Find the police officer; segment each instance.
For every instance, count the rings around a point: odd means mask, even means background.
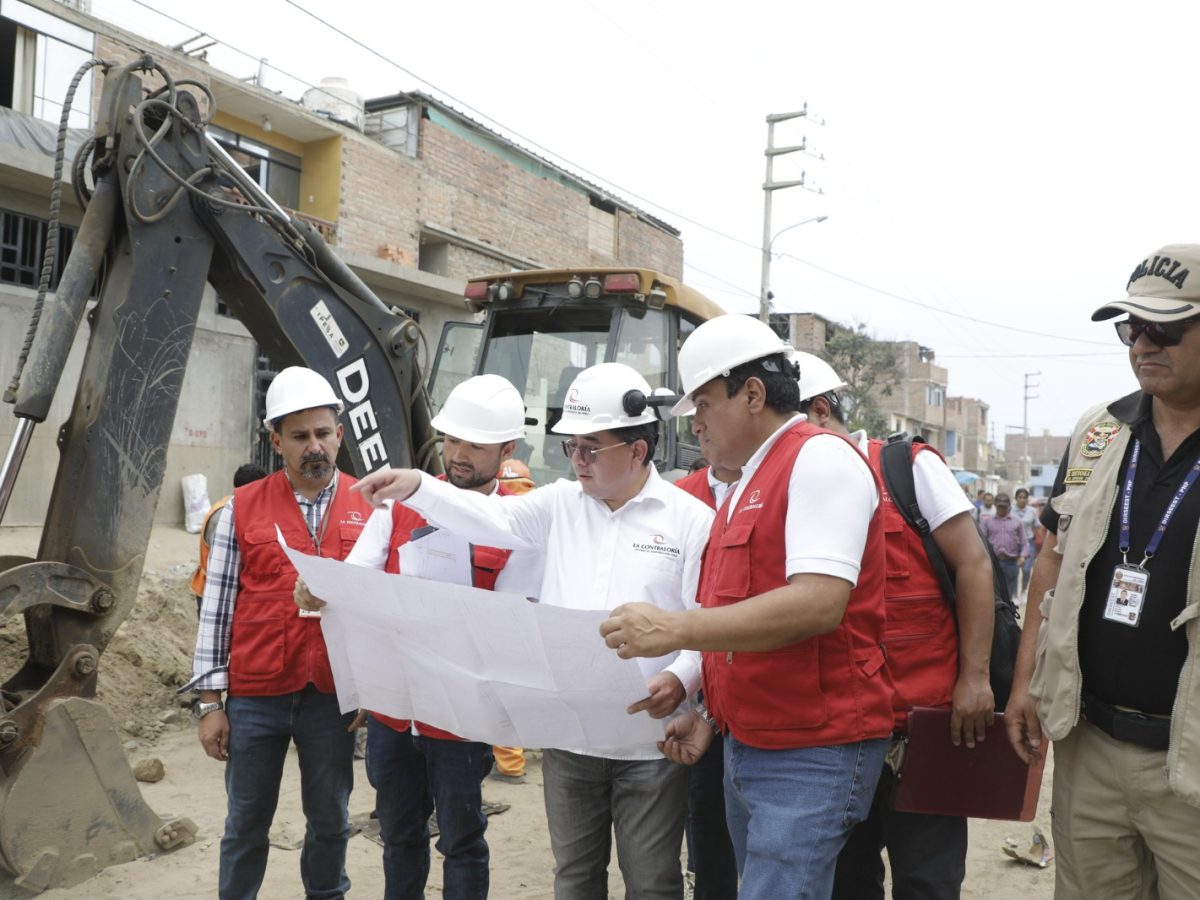
[[[1200,469],[1200,245],[1169,245],[1148,256],[1132,271],[1126,298],[1101,306],[1092,320],[1127,316],[1115,325],[1140,388],[1117,401],[1089,409],[1075,426],[1042,520],[1048,533],[1032,572],[1025,625],[1006,723],[1013,748],[1027,762],[1046,751],[1046,738],[1054,741],[1053,825],[1057,898],[1137,897],[1192,898],[1200,895],[1200,858],[1194,842],[1200,831],[1200,566],[1200,491],[1194,488]]]

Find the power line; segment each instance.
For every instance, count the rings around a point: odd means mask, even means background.
[[[1054,338],[1061,341],[1098,346],[1112,347],[1109,343],[1105,342],[1051,335],[1041,332],[991,321],[931,305],[866,283],[826,268],[788,253],[779,253],[784,256],[808,266],[830,276],[864,289],[878,293],[893,299],[944,315],[950,316],[1001,329],[1043,338]]]
[[[283,0],[286,4],[417,81],[428,86],[449,100],[550,157],[555,158],[590,177],[667,214],[737,244],[761,252],[759,246],[667,208],[619,185],[567,159],[503,124],[410,70],[304,7],[294,0]],[[1050,336],[1043,333],[987,320],[924,303],[836,272],[786,252],[779,252],[778,256],[789,258],[850,284],[930,311],[999,329],[1045,338]],[[158,14],[194,32],[203,31],[140,0],[131,0],[135,4]],[[727,281],[692,265],[695,270],[752,297],[757,297],[758,293]],[[1061,341],[1099,346],[1110,346],[1103,342],[1059,336]],[[212,35],[208,36],[252,60],[258,57]],[[280,73],[310,87],[308,82],[277,67],[270,66]]]

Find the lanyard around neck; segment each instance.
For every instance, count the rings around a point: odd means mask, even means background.
[[[1141,448],[1140,440],[1135,438],[1125,472],[1120,514],[1119,548],[1126,563],[1128,563],[1127,555],[1131,545],[1130,526],[1133,487]],[[1169,523],[1180,504],[1200,475],[1200,459],[1199,457],[1184,478],[1165,510],[1144,551],[1144,558],[1138,567],[1143,568],[1156,553]]]

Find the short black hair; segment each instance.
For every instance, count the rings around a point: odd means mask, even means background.
[[[659,438],[659,424],[658,421],[613,429],[609,431],[620,442],[625,442],[632,444],[639,440],[645,441],[648,446],[647,453],[642,465],[650,465],[654,456]]]
[[[238,467],[233,476],[233,486],[236,488],[251,483],[264,477],[269,473],[260,465],[253,463],[247,463]]]
[[[1023,487],[1020,487],[1015,491],[1014,496],[1019,499],[1022,496],[1029,497],[1029,490]]]
[[[778,413],[794,413],[800,411],[800,402],[797,366],[780,353],[752,360],[732,368],[728,375],[722,376],[728,397],[732,398],[740,391],[750,377],[756,377],[763,383],[766,391],[765,405]]]
[[[840,399],[835,391],[829,391],[801,401],[800,406],[800,412],[807,414],[814,400],[818,397],[824,397],[827,401],[829,405],[832,418],[842,424],[846,423],[844,408]]]

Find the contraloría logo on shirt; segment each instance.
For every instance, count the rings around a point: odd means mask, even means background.
[[[680,558],[681,549],[671,544],[668,538],[661,534],[653,534],[643,541],[635,541],[632,546],[635,551],[653,554],[674,559]]]
[[[360,511],[352,509],[345,514],[349,517],[341,521],[341,525],[361,526],[365,525],[366,519]]]

